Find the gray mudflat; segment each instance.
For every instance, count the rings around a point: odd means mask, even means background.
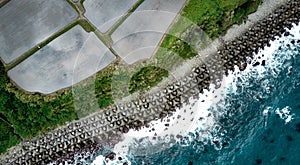
[[[186,0],[145,0],[130,17],[121,24],[112,35],[112,38],[114,43],[113,47],[116,51],[126,63],[131,64],[141,60],[149,59],[158,45],[161,39],[182,7]]]
[[[8,76],[22,88],[27,91],[32,92],[38,92],[48,94],[67,87],[71,86],[92,75],[112,62],[116,58],[94,34],[86,32],[78,25],[73,28],[48,44],[33,55],[12,69],[8,71]]]
[[[5,63],[7,64],[11,62],[19,57],[24,53],[39,43],[43,41],[63,27],[72,22],[77,16],[76,11],[64,0],[56,0],[55,2],[47,0],[12,0],[0,9],[0,15],[0,56]]]
[[[120,1],[114,0],[85,0],[83,4],[86,10],[85,15],[101,32],[106,32],[113,24],[117,22],[117,20],[121,18],[138,0],[118,0]]]

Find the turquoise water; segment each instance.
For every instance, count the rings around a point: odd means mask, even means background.
[[[224,113],[219,119],[217,123],[218,129],[210,132],[215,137],[219,137],[219,142],[205,144],[201,141],[198,141],[196,137],[202,134],[196,131],[191,135],[193,138],[188,146],[176,145],[169,149],[156,154],[139,157],[131,157],[131,164],[209,164],[300,164],[300,61],[300,31],[299,26],[291,32],[293,32],[291,36],[279,39],[272,44],[272,48],[261,52],[256,56],[252,63],[266,61],[263,65],[248,67],[245,73],[233,72],[233,80],[227,88],[227,92],[223,99],[219,102],[220,106],[215,111],[223,111]],[[220,134],[225,131],[225,136]]]
[[[120,154],[118,150],[102,150],[97,158],[92,164],[137,164],[168,165],[237,164],[300,164],[300,26],[296,26],[290,31],[291,35],[287,37],[281,36],[268,47],[256,54],[253,59],[248,59],[248,66],[242,73],[237,69],[224,78],[224,83],[222,92],[214,94],[221,98],[218,101],[209,103],[212,105],[207,109],[215,119],[204,129],[199,125],[193,129],[180,140],[167,147],[171,140],[161,139],[163,145],[157,148],[156,152],[145,154],[135,154],[133,144],[137,143],[123,142],[128,144],[128,148]],[[104,156],[112,151],[117,152],[117,157],[113,160],[105,160]],[[145,143],[142,150],[150,150],[152,143]],[[119,156],[123,160],[118,160]]]

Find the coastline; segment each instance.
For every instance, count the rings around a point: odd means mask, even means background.
[[[240,155],[234,152],[240,145],[243,152],[247,152],[246,146],[256,143],[264,143],[266,148],[272,146],[268,140],[264,141],[257,140],[256,136],[252,137],[253,133],[259,136],[265,131],[270,129],[279,130],[288,129],[292,124],[292,129],[287,136],[292,133],[292,138],[297,139],[297,131],[293,125],[300,122],[295,103],[289,103],[285,102],[279,106],[275,100],[279,97],[284,100],[281,96],[290,97],[285,91],[291,92],[298,86],[292,83],[297,83],[299,61],[298,57],[299,53],[300,34],[299,32],[300,26],[293,24],[292,30],[286,30],[291,34],[288,36],[283,34],[279,36],[267,46],[255,53],[251,61],[247,61],[248,66],[241,72],[239,68],[235,67],[235,70],[224,76],[220,88],[216,89],[212,85],[196,98],[197,102],[190,100],[189,107],[184,106],[175,112],[172,116],[151,122],[149,128],[145,127],[137,131],[131,130],[127,133],[123,135],[126,137],[111,150],[123,158],[127,159],[129,164],[139,164],[142,162],[148,162],[154,164],[186,164],[187,160],[197,164],[200,162],[207,163],[214,158],[219,162],[226,163],[232,162],[241,164],[232,160]],[[249,159],[255,162],[255,157],[261,158],[264,163],[274,163],[274,153],[265,150],[265,154],[271,153],[269,157],[265,158],[261,156],[254,156]],[[97,159],[102,157],[107,154],[101,153],[94,162],[101,165],[105,160]],[[280,122],[277,120],[281,120],[282,127],[274,127],[271,122]],[[107,164],[123,164],[117,159],[113,159]],[[285,137],[283,136],[280,147],[285,147]],[[286,156],[287,162],[291,162],[292,155]],[[279,134],[273,134],[270,139],[276,138]],[[184,152],[187,152],[198,157],[191,157]],[[280,90],[282,85],[290,89]],[[285,151],[290,153],[291,148]],[[256,155],[253,152],[248,155]],[[285,86],[285,82],[290,85]]]
[[[197,57],[197,60],[191,63],[198,67],[204,61],[206,65],[204,68],[195,68],[194,71],[187,76],[176,86],[170,86],[169,89],[160,93],[156,93],[152,98],[148,98],[135,101],[135,105],[131,105],[130,108],[126,105],[116,107],[110,111],[99,112],[91,115],[81,120],[70,123],[66,126],[55,130],[54,132],[60,132],[50,136],[52,140],[48,140],[46,136],[42,136],[38,138],[31,140],[31,142],[21,144],[16,147],[16,153],[21,152],[21,154],[14,154],[13,148],[6,154],[1,156],[0,160],[2,162],[11,156],[17,159],[6,163],[16,163],[16,161],[23,161],[21,156],[31,157],[36,157],[27,160],[35,163],[34,159],[41,160],[38,156],[40,152],[33,154],[33,150],[37,148],[42,148],[44,144],[47,151],[54,148],[55,151],[62,150],[69,145],[68,141],[75,144],[76,143],[97,135],[96,131],[98,126],[94,129],[88,128],[84,128],[85,126],[79,126],[89,124],[92,128],[94,123],[98,122],[98,125],[102,126],[106,125],[106,130],[102,129],[98,135],[106,133],[110,129],[114,135],[119,131],[114,129],[118,129],[121,126],[123,133],[126,129],[140,127],[149,121],[149,115],[152,119],[162,117],[172,112],[161,110],[163,111],[155,110],[157,106],[162,109],[171,109],[180,105],[180,101],[187,99],[195,94],[200,93],[203,88],[207,88],[212,80],[215,80],[224,74],[227,69],[232,69],[234,65],[240,65],[240,62],[245,61],[245,56],[252,57],[251,54],[268,43],[277,34],[269,34],[269,30],[265,30],[266,36],[261,33],[262,37],[256,39],[263,41],[261,42],[256,42],[252,41],[252,44],[244,42],[246,45],[237,45],[237,43],[255,36],[255,31],[258,31],[262,28],[253,28],[245,33],[249,36],[245,38],[242,36],[235,36],[235,40],[229,37],[222,40],[218,40],[214,41],[219,44],[221,48],[215,46],[209,47],[200,54],[210,54],[207,58],[214,60],[203,59],[203,56]],[[299,15],[299,8],[290,6],[290,8],[294,9],[295,13],[282,16],[281,21],[276,21],[278,26],[283,26],[273,33],[281,33],[282,29],[290,24],[290,22],[286,22],[284,18],[292,18],[287,21],[299,21],[291,17],[297,14]],[[75,131],[75,135],[67,138],[74,137],[72,142],[68,139],[60,138],[64,144],[62,148],[60,148],[57,140],[60,134],[72,134],[73,130]],[[234,50],[238,50],[235,48],[231,48],[232,45],[244,50],[246,55],[242,56],[236,55]],[[225,61],[221,65],[217,63],[220,58],[228,56],[228,51],[229,53],[230,59],[237,57],[237,59]],[[257,24],[261,27],[268,25],[268,21]],[[212,79],[206,79],[212,74],[218,76]],[[103,137],[99,140],[105,140],[110,141],[109,137]],[[213,69],[209,66],[218,66],[223,66],[217,69]],[[300,3],[295,1],[290,1],[289,3],[294,2],[298,7]],[[123,116],[128,117],[127,122],[123,120]],[[248,27],[241,27],[244,31],[248,30]],[[150,106],[153,114],[145,114],[150,112],[149,108]],[[161,104],[169,101],[173,102],[170,104]],[[116,128],[110,128],[112,122]],[[217,47],[220,50],[218,55],[214,54],[218,51]],[[274,21],[278,17],[275,17],[269,21]],[[46,158],[48,155],[42,155],[42,158]],[[125,110],[129,112],[130,116],[125,113]],[[109,119],[112,115],[116,117],[116,118]],[[48,145],[52,141],[53,147]],[[155,104],[146,104],[148,101]],[[264,20],[268,20],[268,18],[264,16]],[[118,121],[122,122],[118,127]],[[83,128],[80,134],[79,128]],[[28,145],[28,150],[20,148],[26,148]],[[254,42],[257,46],[252,46]],[[105,120],[102,124],[100,120]],[[14,155],[19,156],[19,158],[14,157]],[[187,74],[190,70],[186,69]],[[83,134],[83,137],[77,137]],[[171,95],[175,92],[178,94]],[[135,113],[139,114],[134,117]],[[91,135],[87,134],[92,131]],[[275,22],[272,26],[276,26]],[[68,129],[70,125],[72,129]],[[262,12],[262,9],[257,10]],[[255,23],[251,22],[253,26]],[[223,42],[225,45],[221,46]],[[67,131],[60,131],[65,129]],[[206,72],[206,75],[202,74]],[[141,111],[135,111],[139,109]],[[272,32],[272,27],[270,28]],[[51,133],[46,134],[50,135]]]

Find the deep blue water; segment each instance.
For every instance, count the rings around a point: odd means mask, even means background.
[[[129,148],[128,153],[122,155],[123,159],[122,161],[115,160],[106,162],[102,159],[94,162],[96,164],[123,164],[127,160],[128,164],[141,165],[141,164],[164,165],[187,165],[218,164],[235,164],[239,165],[246,164],[300,164],[300,29],[298,25],[291,31],[291,35],[287,37],[280,36],[276,41],[271,43],[271,47],[266,48],[259,53],[252,59],[247,60],[249,63],[245,71],[241,72],[237,70],[231,74],[226,80],[228,82],[224,88],[225,92],[220,97],[222,98],[217,102],[213,103],[209,110],[217,119],[212,127],[206,133],[210,135],[207,140],[200,137],[204,134],[198,129],[192,131],[181,140],[170,147],[166,147],[154,153],[140,156],[133,153]],[[110,150],[100,152],[98,158],[110,152]],[[262,65],[253,66],[251,65],[257,62]],[[150,147],[145,144],[146,149]],[[218,139],[216,142],[212,139]]]
[[[211,133],[222,138],[222,143],[216,144],[223,146],[222,149],[215,149],[215,144],[205,144],[201,141],[197,141],[197,136],[201,136],[201,133],[195,131],[192,135],[193,139],[188,146],[182,146],[178,144],[166,150],[152,155],[142,156],[131,156],[129,159],[132,164],[187,164],[285,164],[300,164],[300,63],[300,43],[297,42],[300,32],[299,27],[292,36],[283,39],[272,54],[271,59],[267,59],[264,66],[248,66],[248,73],[234,73],[234,82],[228,88],[228,92],[223,99],[220,107],[214,110],[226,112],[216,124],[221,127]],[[261,63],[264,58],[261,53],[252,62],[257,60]],[[280,117],[276,111],[282,114],[284,110],[288,110],[289,114]],[[294,118],[290,121],[286,122],[288,115]],[[226,134],[222,136],[219,133],[226,130]],[[291,44],[292,40],[295,40],[295,44]]]

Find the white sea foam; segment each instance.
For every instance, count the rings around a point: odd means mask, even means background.
[[[290,122],[290,121],[294,119],[295,114],[292,114],[290,111],[291,108],[288,106],[287,106],[282,109],[277,108],[275,111],[276,115],[277,113],[281,119],[285,121],[286,124]]]
[[[218,101],[218,95],[206,90],[204,94],[200,94],[198,98],[193,98],[193,97],[189,99],[190,104],[183,105],[183,107],[179,109],[171,116],[151,122],[150,125],[151,127],[147,128],[145,127],[140,130],[130,130],[128,133],[124,134],[125,140],[116,145],[114,149],[117,153],[121,153],[124,154],[128,152],[131,145],[137,142],[143,142],[149,145],[159,145],[163,142],[164,144],[171,143],[171,144],[164,147],[169,147],[176,142],[182,139],[177,137],[182,137],[186,135],[190,132],[194,132],[196,129],[204,131],[208,129],[214,125],[216,116],[211,113],[208,109],[210,108],[212,104]],[[162,149],[160,145],[158,148]],[[215,91],[216,94],[219,91]]]
[[[131,162],[125,157],[127,156],[119,155],[117,154],[113,160],[108,159],[101,155],[96,158],[92,163],[91,165],[120,165],[118,164],[123,165],[125,163],[127,163],[127,165],[131,165]],[[120,157],[123,159],[121,160],[117,159]]]
[[[175,142],[181,145],[190,145],[189,142],[195,140],[195,136],[190,136],[191,133],[199,132],[201,136],[196,138],[205,142],[221,141],[222,137],[214,136],[211,130],[217,128],[216,122],[219,116],[223,113],[218,106],[222,105],[222,103],[226,106],[222,99],[224,95],[231,93],[232,94],[239,92],[236,82],[239,80],[243,82],[246,86],[251,84],[247,81],[249,77],[255,76],[259,78],[266,76],[268,70],[271,71],[272,76],[276,78],[282,67],[284,58],[289,58],[288,55],[282,59],[274,57],[274,53],[283,42],[287,42],[292,38],[300,39],[300,26],[294,26],[289,32],[293,35],[286,37],[282,36],[278,36],[276,40],[270,42],[271,46],[259,51],[259,53],[255,55],[253,59],[249,59],[253,64],[258,61],[262,63],[263,60],[267,61],[266,66],[257,65],[255,68],[250,65],[241,73],[236,66],[234,72],[229,72],[229,76],[223,77],[222,86],[216,90],[212,84],[209,91],[206,90],[196,98],[190,98],[190,104],[184,106],[171,116],[165,118],[161,120],[153,121],[150,123],[151,127],[147,128],[145,127],[137,131],[135,130],[131,130],[123,136],[126,138],[115,146],[114,151],[130,164],[131,164],[127,158],[137,153],[133,150],[140,151],[137,147],[141,147],[144,150],[149,150],[149,152],[156,152],[160,150],[153,150],[156,149],[165,149],[172,146]],[[282,109],[276,109],[275,111],[286,123],[291,121],[294,115],[290,113],[288,106]],[[105,161],[104,157],[101,155],[93,162],[95,165],[108,164],[120,164],[116,160],[112,161]],[[270,92],[270,84],[267,80],[260,85],[263,85],[266,93]],[[270,107],[269,109],[262,110],[262,115],[267,116],[270,111]],[[252,97],[258,99],[265,96],[257,94],[259,95]],[[224,132],[220,135],[224,136],[227,132]],[[164,126],[167,122],[170,126]],[[157,146],[151,149],[151,146]],[[148,152],[144,151],[144,155]],[[220,149],[217,146],[216,149]]]
[[[217,114],[213,114],[209,109],[213,104],[219,101],[218,95],[222,92],[222,88],[217,89],[219,90],[214,90],[214,94],[212,91],[205,91],[196,98],[190,98],[189,100],[190,104],[183,105],[183,106],[179,111],[179,109],[171,116],[151,122],[149,128],[144,127],[139,130],[130,130],[128,133],[124,134],[125,139],[121,142],[116,145],[114,149],[114,152],[120,155],[129,155],[146,154],[150,152],[157,152],[161,151],[170,147],[176,143],[180,142],[181,145],[189,145],[189,142],[194,139],[182,139],[182,137],[190,137],[186,135],[190,132],[201,131],[202,133],[202,137],[207,139],[211,136],[208,130],[212,129],[215,124]],[[100,156],[99,161],[103,163],[103,156]],[[147,151],[141,151],[139,148],[147,149]],[[215,87],[211,86],[211,90]],[[121,157],[126,159],[126,156]],[[164,124],[170,124],[167,126]]]

